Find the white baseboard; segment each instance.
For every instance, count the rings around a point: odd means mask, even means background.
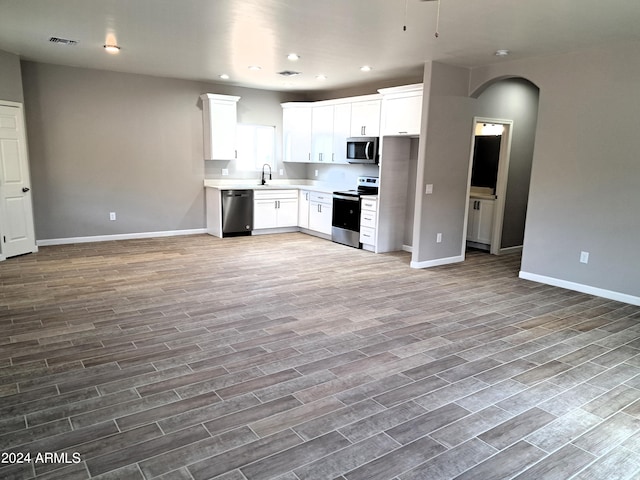
[[[125,234],[102,235],[98,236],[74,237],[36,240],[37,246],[48,246],[81,243],[85,243],[120,240],[143,239],[161,237],[178,236],[187,235],[206,234],[207,230],[203,228],[201,229],[177,230],[168,231],[144,232]]]
[[[522,253],[523,248],[521,244],[520,246],[516,246],[501,248],[499,250],[499,254],[501,254]]]
[[[420,262],[411,261],[410,266],[412,268],[426,268],[456,263],[464,261],[464,256],[460,255],[459,256],[449,257],[432,260]]]
[[[411,253],[413,252],[413,248],[412,245],[403,245],[402,248],[403,251]]]
[[[625,303],[640,306],[640,297],[635,296],[591,286],[568,281],[523,271],[519,271],[519,277],[523,279],[576,291]]]

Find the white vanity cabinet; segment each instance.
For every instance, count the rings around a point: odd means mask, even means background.
[[[488,247],[491,245],[492,237],[495,199],[483,199],[471,197],[469,200],[469,213],[467,227],[467,241],[477,244],[482,244]]]
[[[361,196],[360,229],[360,243],[362,243],[362,248],[371,251],[375,251],[376,239],[377,197],[373,196]]]
[[[376,137],[380,135],[380,126],[381,104],[381,100],[369,100],[367,101],[356,101],[351,104],[351,137]]]
[[[236,136],[237,114],[237,103],[241,97],[206,93],[201,96],[203,107],[203,122],[204,160],[232,160],[236,158]]]
[[[295,227],[298,223],[298,190],[254,190],[254,230],[288,227]]]
[[[333,195],[329,193],[316,192],[312,191],[310,193],[309,212],[309,229],[330,236],[332,232],[332,221],[333,199]]]

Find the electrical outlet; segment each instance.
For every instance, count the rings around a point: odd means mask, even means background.
[[[229,170],[227,168],[223,168],[222,171],[222,175],[224,176],[228,176],[229,174]]]
[[[318,170],[315,170],[315,177],[317,177],[319,172]]]
[[[436,243],[441,243],[442,241],[442,233],[437,233],[436,238]]]
[[[586,264],[588,264],[589,258],[589,252],[583,251],[581,251],[580,256],[580,262]]]
[[[433,192],[433,184],[426,184],[425,190],[425,194],[432,194]]]
[[[279,175],[282,176],[284,175],[284,169],[280,169],[279,171]]]
[[[110,221],[115,221],[116,219],[116,212],[110,212],[109,217]]]

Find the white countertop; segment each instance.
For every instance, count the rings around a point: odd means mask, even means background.
[[[326,193],[332,193],[339,190],[346,190],[353,187],[342,187],[314,181],[302,179],[284,180],[277,180],[267,181],[267,185],[260,185],[259,180],[255,182],[249,179],[231,179],[227,180],[215,179],[204,179],[204,187],[221,190],[240,189],[262,190],[267,189],[293,189],[315,191]]]
[[[496,196],[494,193],[494,189],[490,188],[480,187],[471,186],[470,191],[470,198],[475,199],[495,200]]]

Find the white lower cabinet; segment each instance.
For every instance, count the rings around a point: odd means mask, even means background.
[[[333,198],[332,194],[317,192],[310,192],[309,205],[309,230],[317,231],[326,235],[331,235],[332,231],[332,208]]]
[[[360,228],[360,242],[363,246],[363,249],[375,251],[376,239],[376,227],[377,205],[377,197],[372,197],[362,196],[361,201]]]
[[[294,227],[298,224],[298,190],[254,190],[254,230],[271,228]]]
[[[309,229],[309,212],[310,196],[310,192],[305,190],[300,190],[298,200],[298,226],[302,228]]]
[[[492,240],[493,221],[493,217],[495,200],[489,199],[484,199],[470,198],[469,203],[469,214],[467,228],[467,241],[481,244],[490,245]]]

